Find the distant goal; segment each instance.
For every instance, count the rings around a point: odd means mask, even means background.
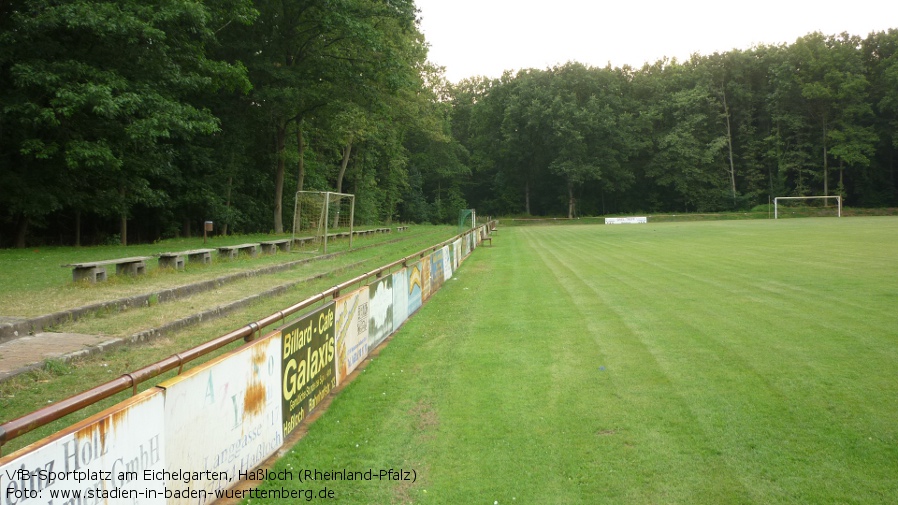
[[[308,191],[298,191],[296,195],[292,238],[295,249],[304,252],[327,252],[328,240],[332,241],[337,238],[347,238],[350,250],[352,246],[354,227],[354,195],[330,192]]]
[[[784,217],[817,217],[830,216],[841,217],[842,211],[842,200],[841,196],[804,196],[800,197],[774,197],[774,214],[775,220]]]

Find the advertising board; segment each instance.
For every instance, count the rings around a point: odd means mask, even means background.
[[[368,355],[369,297],[369,291],[366,286],[336,300],[335,312],[336,322],[335,332],[336,346],[336,384],[339,385]]]
[[[399,329],[408,317],[409,313],[409,301],[408,290],[404,288],[408,285],[408,268],[404,268],[392,274],[393,298],[393,332]]]
[[[164,421],[164,396],[161,390],[154,388],[141,393],[49,437],[0,459],[0,505],[40,505],[128,503],[155,504],[166,504],[166,480],[163,472],[167,467],[166,463]]]
[[[393,325],[393,311],[392,276],[388,276],[373,282],[369,286],[369,298],[370,302],[369,321],[369,352],[373,349],[392,333]]]
[[[160,384],[165,391],[165,420],[167,465],[169,470],[176,472],[200,472],[197,478],[185,478],[179,473],[174,473],[168,481],[168,489],[179,491],[179,496],[168,499],[169,505],[210,503],[216,499],[215,492],[221,492],[239,480],[239,472],[250,472],[282,445],[280,386],[280,363],[281,337],[278,331]]]
[[[336,385],[335,304],[332,300],[326,305],[301,317],[297,320],[281,329],[282,341],[281,351],[282,377],[281,393],[283,422],[283,435],[285,439],[315,408],[330,392]]]

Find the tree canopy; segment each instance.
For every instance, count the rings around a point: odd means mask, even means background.
[[[459,209],[473,207],[483,214],[583,215],[669,211],[716,211],[749,208],[773,196],[839,194],[854,206],[898,206],[898,30],[866,36],[810,34],[792,43],[660,61],[638,68],[595,68],[575,62],[544,69],[526,69],[494,79],[474,77],[450,84],[428,58],[412,0],[229,0],[207,3],[191,1],[0,0],[0,246],[148,241],[190,233],[211,219],[220,233],[282,231],[289,226],[296,189],[354,192],[360,222],[453,222]]]
[[[640,68],[593,68],[574,62],[543,70],[528,69],[487,82],[465,81],[456,86],[456,119],[468,125],[458,138],[475,159],[489,161],[476,165],[475,182],[492,190],[475,189],[469,194],[481,211],[493,214],[542,214],[563,215],[675,211],[722,211],[749,208],[776,196],[842,195],[850,206],[893,206],[898,204],[898,182],[896,178],[896,77],[898,31],[892,30],[867,36],[809,34],[790,45],[764,46],[709,55],[693,55],[688,61],[662,60]]]

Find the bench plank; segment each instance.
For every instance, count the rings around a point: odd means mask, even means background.
[[[185,255],[190,263],[198,262],[205,264],[211,263],[211,253],[216,249],[197,249],[177,252],[167,252],[158,254],[159,267],[169,267],[177,269],[182,269],[185,265]]]
[[[73,270],[73,281],[77,282],[83,280],[87,280],[91,282],[103,281],[107,280],[107,271],[106,266],[111,265],[116,265],[116,274],[120,274],[138,275],[146,273],[146,261],[152,257],[144,256],[139,257],[133,257],[89,262],[85,262],[62,265],[64,267],[71,267]]]
[[[251,257],[255,257],[259,251],[260,244],[256,243],[244,244],[218,247],[219,256],[231,259],[235,259],[241,251],[246,253]]]
[[[263,241],[261,243],[261,248],[263,253],[268,254],[273,254],[279,251],[288,252],[291,250],[291,239],[279,239],[281,240]]]

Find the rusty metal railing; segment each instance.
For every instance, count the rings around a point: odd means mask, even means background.
[[[468,230],[440,243],[339,284],[266,317],[214,339],[149,365],[83,392],[62,400],[0,425],[0,447],[12,440],[45,425],[96,403],[128,389],[132,389],[132,394],[136,394],[138,384],[177,368],[182,372],[185,364],[221,348],[242,338],[248,342],[260,335],[263,329],[317,303],[330,297],[335,298],[343,291],[355,285],[363,283],[372,277],[379,278],[398,265],[406,266],[409,261],[420,258],[453,242],[472,230]]]

